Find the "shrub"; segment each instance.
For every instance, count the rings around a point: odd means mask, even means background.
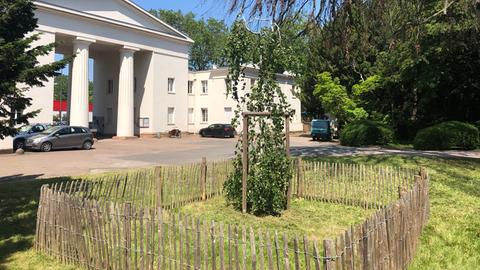
[[[458,149],[471,150],[476,149],[479,144],[479,130],[474,126],[470,124],[456,121],[446,121],[448,122],[443,122],[436,125],[425,128],[419,131],[415,137],[413,144],[414,148],[420,150],[441,150]]]
[[[342,145],[351,146],[381,145],[385,145],[393,141],[393,131],[387,126],[383,124],[376,121],[368,120],[361,120],[346,125],[340,134],[340,141]]]

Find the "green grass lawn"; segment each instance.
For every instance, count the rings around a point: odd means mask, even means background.
[[[410,269],[480,269],[480,160],[449,159],[418,157],[390,156],[360,156],[358,157],[332,157],[320,159],[325,161],[340,162],[363,163],[374,165],[408,166],[413,167],[423,166],[428,168],[431,178],[430,196],[431,200],[431,213],[430,220],[421,238],[421,243],[418,249],[416,257]],[[0,183],[0,269],[71,269],[71,267],[65,267],[46,257],[35,253],[32,248],[35,229],[35,220],[40,186],[45,183],[60,180],[39,180],[34,182],[8,183]],[[297,211],[287,211],[281,219],[288,222],[280,221],[270,217],[263,218],[259,221],[256,217],[249,216],[245,217],[260,226],[270,225],[274,229],[290,231],[303,230],[307,235],[323,225],[315,223],[331,224],[334,219],[329,220],[329,213],[336,210],[338,206],[306,202],[302,200],[298,200],[293,202]],[[218,220],[232,219],[232,210],[225,207],[220,198],[220,202],[214,206],[223,209],[218,215],[211,211],[211,216]],[[319,215],[317,220],[308,224],[303,217],[307,215],[307,211],[322,212],[324,219]],[[194,204],[184,208],[184,211],[196,212],[198,207],[205,208],[213,207],[213,200],[212,204],[198,205]],[[363,211],[352,210],[359,215],[345,219],[342,224],[337,224],[337,229],[363,215]],[[242,218],[235,215],[235,222],[242,223]],[[326,236],[333,232],[326,232]]]
[[[232,207],[227,205],[223,197],[217,197],[204,202],[198,202],[190,204],[181,208],[180,212],[207,220],[213,220],[217,222],[223,222],[227,224],[234,224],[250,226],[255,229],[284,232],[292,236],[301,236],[305,235],[312,239],[322,240],[328,238],[332,239],[339,234],[344,232],[350,225],[360,223],[376,211],[371,209],[367,210],[360,207],[349,206],[299,199],[293,200],[290,209],[283,212],[280,217],[267,216],[263,217],[258,217],[250,214],[242,215]]]

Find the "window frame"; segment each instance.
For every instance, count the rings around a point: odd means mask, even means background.
[[[113,79],[108,79],[107,82],[107,95],[109,95],[113,94],[114,90],[114,84]]]
[[[202,91],[201,94],[204,95],[208,95],[208,80],[202,80],[201,83],[202,87]]]
[[[175,107],[168,107],[167,110],[167,125],[175,125]],[[170,114],[170,110],[172,109],[172,113]],[[173,116],[171,118],[171,122],[170,119],[170,115]]]
[[[208,123],[209,118],[208,115],[208,108],[201,108],[201,118],[202,122],[200,123],[204,124]],[[204,114],[205,111],[205,116]]]
[[[192,80],[188,80],[187,85],[187,94],[190,95],[194,95],[194,91],[193,87],[194,85],[194,81]]]
[[[175,86],[175,78],[172,77],[168,77],[167,82],[167,92],[170,94],[174,94],[176,93]],[[170,87],[170,83],[172,80],[171,89]]]
[[[187,107],[187,124],[190,124],[191,125],[195,123],[195,109],[193,107],[189,107],[188,109]],[[191,119],[190,117],[191,114]]]
[[[140,117],[139,120],[139,128],[147,128],[151,127],[148,125],[150,124],[149,117]]]

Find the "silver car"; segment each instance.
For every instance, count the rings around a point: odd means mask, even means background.
[[[27,139],[40,133],[48,129],[53,126],[50,124],[46,124],[36,123],[38,124],[26,125],[20,128],[18,133],[17,134],[13,139],[13,149],[14,153],[17,149],[24,149],[25,151],[25,144]]]
[[[70,126],[57,126],[48,129],[38,134],[27,139],[26,144],[26,148],[32,150],[39,150],[43,152],[48,152],[54,149],[67,149],[78,148],[88,150],[92,148],[94,142],[93,135],[89,129],[84,127]]]

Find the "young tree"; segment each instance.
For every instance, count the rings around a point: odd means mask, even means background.
[[[16,134],[18,125],[27,124],[29,119],[35,116],[39,111],[24,112],[31,104],[31,98],[24,96],[30,87],[41,86],[51,77],[58,75],[58,71],[63,68],[70,59],[64,59],[64,60],[40,66],[37,57],[46,55],[54,49],[55,44],[51,44],[32,47],[32,43],[40,39],[40,35],[32,33],[37,26],[37,20],[34,16],[34,6],[31,0],[0,0],[0,139]]]
[[[226,50],[226,55],[228,60],[229,72],[228,94],[238,101],[235,116],[232,122],[236,128],[242,120],[241,112],[270,112],[272,116],[264,117],[250,117],[248,124],[248,147],[247,212],[257,215],[280,215],[286,206],[288,184],[292,176],[290,161],[286,154],[285,143],[285,115],[293,113],[277,81],[277,72],[282,71],[292,63],[296,62],[292,40],[288,39],[287,28],[280,28],[275,22],[271,28],[265,28],[253,33],[248,29],[243,21],[239,20],[233,25]],[[234,162],[234,171],[226,182],[225,187],[227,201],[236,208],[240,210],[242,206],[242,158],[243,144],[239,141]],[[258,68],[258,77],[255,84],[249,93],[245,93],[245,74],[244,70],[246,65],[252,65]]]

